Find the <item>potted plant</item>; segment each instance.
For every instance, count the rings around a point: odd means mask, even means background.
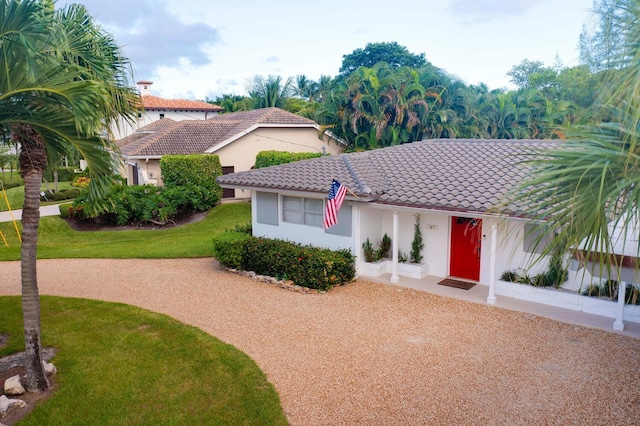
[[[402,262],[398,264],[398,274],[400,275],[419,279],[425,277],[429,272],[428,264],[422,263],[423,258],[422,251],[424,244],[420,227],[420,216],[418,213],[414,226],[414,235],[408,260],[410,262]]]

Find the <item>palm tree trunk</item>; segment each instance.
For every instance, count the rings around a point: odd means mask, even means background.
[[[50,385],[45,373],[42,361],[41,347],[40,305],[36,271],[37,261],[37,241],[40,212],[40,188],[44,169],[46,165],[46,154],[43,141],[38,134],[29,127],[25,126],[15,132],[21,143],[20,158],[21,171],[24,181],[24,191],[25,197],[22,215],[21,275],[22,283],[22,300],[25,341],[27,379],[26,388],[31,392],[47,390]]]

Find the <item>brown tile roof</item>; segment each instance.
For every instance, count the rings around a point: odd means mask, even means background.
[[[150,95],[145,95],[141,97],[143,105],[146,110],[171,110],[194,111],[208,111],[217,112],[224,111],[222,107],[205,102],[189,100],[171,99],[166,99]]]
[[[193,120],[175,121],[167,118],[159,120],[141,128],[135,133],[116,142],[122,154],[126,156],[158,156],[170,154],[181,155],[203,153],[221,143],[232,139],[255,127],[266,126],[296,126],[313,127],[318,126],[314,121],[277,108],[276,107],[218,115],[206,120]]]
[[[420,208],[454,211],[477,212],[486,212],[498,206],[505,194],[524,177],[526,170],[520,162],[525,159],[525,155],[533,150],[542,148],[547,149],[557,145],[559,141],[523,140],[435,139],[364,152],[343,154],[221,176],[217,179],[222,186],[290,190],[327,194],[332,177],[339,180],[364,201],[373,201],[377,203]],[[516,213],[519,209],[515,206],[508,206],[507,213]]]

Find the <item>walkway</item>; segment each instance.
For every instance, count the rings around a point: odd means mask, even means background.
[[[22,214],[22,209],[17,209],[10,211],[4,211],[0,212],[0,222],[9,222],[13,220],[21,220]],[[40,206],[40,216],[54,216],[60,214],[59,205],[55,204],[55,205]]]
[[[496,296],[497,302],[493,305],[486,304],[489,288],[485,285],[477,285],[469,290],[462,290],[436,284],[443,278],[434,276],[429,276],[419,280],[400,276],[401,281],[394,285],[425,291],[429,293],[485,305],[529,313],[571,324],[583,325],[621,334],[640,338],[640,323],[625,321],[625,331],[616,331],[612,328],[614,319],[572,310],[560,308],[539,303],[535,303],[500,295]],[[363,277],[368,280],[386,284],[390,284],[390,274],[385,274],[377,278]]]

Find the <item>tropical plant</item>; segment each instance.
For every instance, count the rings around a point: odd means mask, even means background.
[[[22,290],[27,374],[26,387],[32,391],[45,390],[50,386],[42,367],[41,348],[40,310],[36,268],[36,253],[39,219],[40,189],[43,173],[49,164],[55,164],[71,145],[75,146],[88,163],[92,184],[89,189],[91,198],[97,200],[109,185],[107,177],[117,165],[109,150],[114,148],[109,141],[100,136],[109,132],[108,124],[120,117],[132,122],[136,114],[137,94],[130,84],[131,68],[112,37],[96,24],[83,6],[73,4],[54,11],[54,3],[46,0],[1,0],[0,6],[0,62],[3,66],[0,72],[0,128],[11,131],[13,140],[20,148],[19,158],[21,175],[24,179],[25,199],[22,216],[23,225],[21,254]]]
[[[583,259],[599,263],[602,270],[621,268],[620,258],[614,255],[614,230],[620,230],[619,240],[624,241],[637,237],[638,213],[640,209],[640,110],[638,102],[640,98],[640,87],[637,83],[640,66],[640,0],[619,0],[611,3],[602,19],[610,24],[617,42],[614,56],[605,58],[603,68],[611,68],[611,63],[615,63],[615,71],[608,72],[601,90],[601,100],[607,121],[596,124],[570,128],[568,134],[573,140],[567,140],[555,149],[534,153],[528,164],[531,170],[526,179],[515,189],[511,202],[521,206],[523,213],[534,219],[553,237],[541,254],[550,255],[556,252],[580,254]],[[625,249],[634,251],[633,256],[640,257],[640,251],[627,245]]]
[[[420,216],[421,215],[417,214],[414,226],[414,236],[412,242],[411,249],[409,257],[412,264],[413,263],[418,264],[422,262],[423,256],[421,252],[424,247],[420,225]]]
[[[249,84],[248,88],[249,96],[254,102],[254,108],[259,108],[276,107],[283,108],[287,98],[291,96],[295,90],[291,78],[283,82],[282,77],[270,75],[266,77],[255,75]]]

